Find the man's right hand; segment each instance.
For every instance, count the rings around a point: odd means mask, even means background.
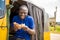
[[[15,22],[13,23],[14,25],[14,30],[16,30],[21,29],[21,25]]]

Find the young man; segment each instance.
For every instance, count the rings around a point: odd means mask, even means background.
[[[34,25],[35,27],[34,20],[31,16],[28,15],[28,10],[27,6],[23,5],[19,7],[19,15],[13,17],[12,24],[11,25],[15,32],[15,36],[14,34],[15,40],[31,40],[30,37],[30,35],[34,35],[35,34]]]

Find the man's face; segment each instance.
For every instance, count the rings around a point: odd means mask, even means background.
[[[24,8],[19,10],[19,15],[21,19],[23,19],[27,16],[28,12],[28,9]]]

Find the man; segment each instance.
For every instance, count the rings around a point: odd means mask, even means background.
[[[13,19],[11,25],[15,32],[14,36],[15,38],[15,40],[31,40],[30,37],[30,35],[34,35],[35,34],[34,25],[35,27],[34,22],[34,21],[32,17],[28,15],[28,10],[27,6],[23,5],[19,7],[19,15],[13,17]]]

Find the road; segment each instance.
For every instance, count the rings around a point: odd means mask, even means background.
[[[51,38],[50,36],[51,40],[60,40],[60,34],[55,34],[51,33]]]

